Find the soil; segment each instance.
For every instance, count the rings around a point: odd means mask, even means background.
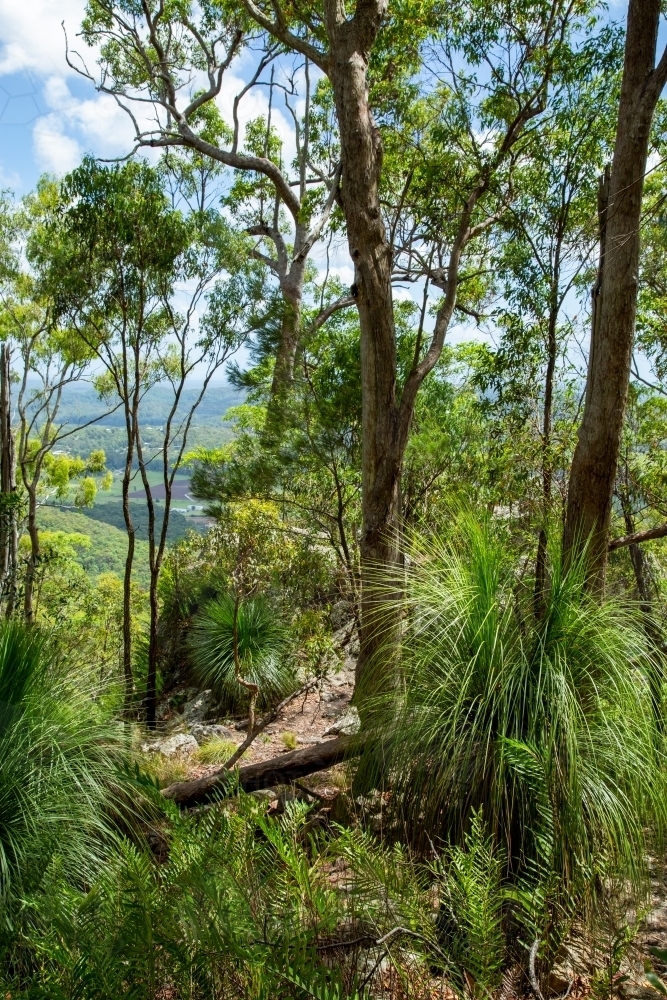
[[[285,707],[277,718],[259,735],[240,760],[240,765],[258,762],[276,757],[283,753],[334,737],[324,735],[348,709],[353,692],[355,661],[351,656],[347,656],[338,671],[330,673],[323,681],[321,686],[299,697]],[[340,779],[335,779],[335,772],[341,768],[308,777],[308,785],[327,795],[326,788],[332,778],[336,784],[330,790],[330,794],[334,794],[340,786]],[[184,758],[188,779],[200,777],[220,770],[221,764],[201,764],[190,758]],[[246,739],[246,731],[242,720],[221,717],[211,721],[222,723],[230,730],[232,740],[238,746]],[[173,732],[181,728],[178,712],[162,712],[164,729]]]

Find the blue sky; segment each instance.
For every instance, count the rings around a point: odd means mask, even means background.
[[[94,69],[95,57],[76,36],[85,10],[85,0],[0,0],[0,189],[10,188],[18,197],[29,193],[42,172],[62,174],[74,168],[86,153],[105,158],[126,155],[132,148],[133,132],[128,118],[110,97],[97,94],[93,86],[68,67],[65,57],[65,29],[71,49],[78,50]],[[244,66],[242,57],[227,74],[219,103],[223,116],[230,122],[232,97],[244,83]],[[243,102],[240,123],[266,113],[266,92],[254,89]],[[294,144],[292,127],[285,114],[274,105],[272,120],[282,137],[287,159]],[[332,269],[346,285],[352,282],[353,274],[346,248],[341,244],[331,261]],[[627,0],[608,0],[609,13],[615,19],[624,18]],[[470,337],[468,330],[454,327],[447,338],[451,342]],[[397,290],[397,296],[414,297],[415,288]]]
[[[92,87],[69,70],[65,60],[65,38],[61,21],[65,23],[70,40],[74,40],[84,11],[84,0],[0,0],[0,186],[11,188],[18,196],[30,191],[42,171],[63,173],[75,166],[87,151],[103,156],[116,155],[132,138],[127,123],[112,101],[100,98]]]
[[[110,97],[97,94],[93,86],[69,68],[66,61],[64,25],[71,49],[78,50],[94,70],[95,57],[76,36],[84,13],[85,0],[0,0],[0,188],[9,188],[20,196],[31,190],[42,171],[64,174],[77,165],[86,152],[105,158],[126,154],[132,147],[133,134],[129,119]],[[243,79],[243,60],[226,78],[226,92],[219,98],[223,116]],[[266,95],[252,92],[245,104],[241,118],[246,120],[266,112]],[[286,116],[274,112],[274,122],[289,143],[293,143],[292,131]]]
[[[131,148],[132,134],[128,120],[112,99],[98,95],[92,85],[78,77],[66,64],[63,22],[72,48],[86,49],[76,37],[85,7],[85,0],[0,0],[0,188],[9,187],[19,196],[33,188],[40,173],[47,171],[61,174],[73,168],[87,151],[104,158],[122,155]],[[611,0],[610,11],[614,17],[624,16],[624,0]],[[260,94],[247,112],[249,118],[263,111]],[[285,121],[286,138],[292,139],[289,124]]]

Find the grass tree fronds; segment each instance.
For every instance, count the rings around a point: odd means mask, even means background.
[[[222,703],[231,708],[247,703],[247,691],[239,684],[235,655],[235,644],[244,682],[259,686],[259,700],[266,705],[285,694],[294,682],[294,674],[285,657],[287,638],[286,631],[276,611],[263,596],[245,598],[236,606],[235,599],[229,595],[224,595],[209,602],[194,620],[190,638],[190,650],[195,674],[202,685],[210,689]]]
[[[516,572],[490,524],[478,524],[464,514],[447,542],[417,542],[401,583],[404,599],[387,603],[379,616],[403,616],[399,690],[366,706],[368,722],[361,776],[365,783],[390,783],[406,829],[419,838],[461,845],[480,809],[497,846],[503,850],[511,882],[519,884],[538,872],[557,873],[558,890],[551,904],[558,908],[566,896],[594,890],[602,865],[621,869],[638,891],[646,888],[647,829],[661,837],[665,829],[665,786],[662,756],[654,738],[649,683],[651,655],[638,613],[612,600],[598,602],[586,591],[584,559],[572,561],[566,572],[558,558],[552,557],[550,585],[539,620],[516,586]],[[387,592],[396,593],[396,580],[385,582]]]
[[[49,865],[57,855],[60,868],[78,883],[94,878],[115,837],[114,821],[123,809],[122,767],[128,749],[122,726],[104,721],[92,699],[51,657],[47,645],[36,630],[26,630],[20,623],[8,622],[0,627],[0,901],[4,930],[10,934],[18,901],[37,887]]]

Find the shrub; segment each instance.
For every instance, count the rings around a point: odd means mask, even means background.
[[[328,841],[308,830],[309,809],[302,803],[291,803],[280,820],[267,817],[255,797],[240,795],[232,809],[214,807],[195,816],[180,816],[172,809],[167,849],[158,865],[148,851],[124,843],[87,892],[71,887],[52,867],[50,891],[39,900],[25,945],[38,959],[21,983],[11,977],[12,967],[6,964],[0,986],[17,998],[147,1000],[168,996],[200,1000],[212,997],[299,1000],[354,1000],[360,979],[370,977],[380,955],[395,967],[422,955],[428,960],[435,939],[426,877],[400,848],[384,849],[364,834],[343,832]],[[336,887],[331,868],[345,871],[345,885]],[[385,949],[379,950],[374,941],[391,931]]]

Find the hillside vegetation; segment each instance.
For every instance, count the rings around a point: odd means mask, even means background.
[[[362,0],[350,5],[327,0],[86,0],[80,25],[66,24],[65,94],[43,29],[49,5],[23,0],[22,16],[34,17],[37,61],[47,71],[52,144],[69,163],[91,122],[112,146],[128,113],[131,143],[113,159],[85,155],[64,175],[45,174],[24,197],[0,191],[0,999],[16,1000],[654,1000],[667,994],[667,4],[661,0]],[[22,55],[15,46],[0,59],[0,75]]]

